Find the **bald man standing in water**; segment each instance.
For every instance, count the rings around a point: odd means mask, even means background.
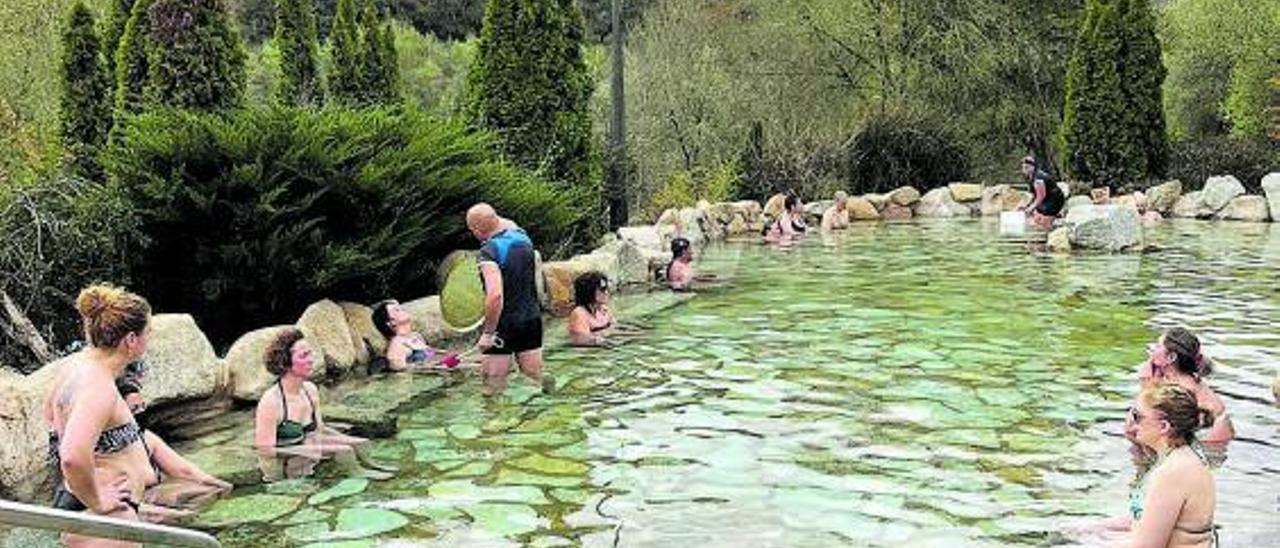
[[[482,368],[486,393],[491,395],[505,390],[512,356],[525,376],[541,383],[544,393],[554,390],[554,379],[543,372],[542,342],[543,328],[535,281],[535,257],[533,244],[526,233],[511,221],[501,218],[489,204],[481,203],[469,209],[466,216],[467,227],[482,244],[478,261],[485,292],[485,311],[482,333],[477,346],[485,356]]]

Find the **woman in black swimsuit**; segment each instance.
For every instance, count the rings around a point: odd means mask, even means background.
[[[119,288],[96,284],[82,291],[76,301],[89,345],[70,356],[60,370],[44,403],[43,414],[50,429],[50,457],[56,460],[64,478],[54,493],[54,506],[61,509],[90,512],[118,518],[136,520],[150,465],[141,430],[115,386],[115,380],[131,362],[138,360],[146,350],[151,310],[145,299]],[[63,541],[70,546],[131,546],[135,544],[67,534]]]
[[[575,346],[604,346],[607,342],[606,336],[614,326],[614,317],[608,306],[610,295],[609,280],[603,273],[592,271],[580,275],[574,282],[574,293],[575,307],[569,316],[568,327],[570,343]]]
[[[347,435],[325,428],[319,408],[320,400],[317,387],[307,380],[313,370],[312,350],[299,329],[290,328],[281,332],[267,349],[265,356],[266,369],[278,379],[261,397],[255,414],[255,446],[259,454],[265,481],[273,481],[287,477],[295,477],[309,474],[317,461],[325,457],[354,458],[355,447],[365,443],[366,439]]]

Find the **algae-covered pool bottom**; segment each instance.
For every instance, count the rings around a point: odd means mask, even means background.
[[[1133,371],[1160,328],[1185,324],[1200,333],[1220,368],[1212,382],[1225,397],[1241,437],[1218,475],[1218,521],[1225,546],[1263,546],[1280,537],[1278,431],[1280,416],[1266,389],[1280,356],[1280,296],[1274,288],[1280,262],[1280,226],[1165,223],[1150,236],[1166,249],[1147,255],[1050,257],[998,237],[995,223],[863,225],[831,239],[814,236],[794,250],[731,243],[706,250],[702,268],[734,275],[735,288],[702,295],[647,319],[649,337],[609,351],[556,348],[546,358],[563,389],[544,397],[527,381],[515,380],[505,396],[487,401],[471,377],[402,413],[395,438],[374,441],[372,456],[401,466],[395,478],[304,480],[239,491],[201,516],[227,546],[497,546],[506,544],[540,546],[983,546],[1050,545],[1062,541],[1056,531],[1072,520],[1123,512],[1131,471],[1120,421],[1135,390]]]

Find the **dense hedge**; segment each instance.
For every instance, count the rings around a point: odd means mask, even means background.
[[[501,162],[494,141],[488,134],[468,132],[462,125],[411,112],[325,110],[313,112],[279,108],[221,115],[171,112],[147,113],[131,121],[121,143],[112,143],[103,160],[110,177],[136,207],[140,232],[147,238],[130,265],[136,288],[160,309],[194,313],[219,344],[247,329],[276,322],[292,322],[305,306],[323,297],[367,302],[388,296],[409,297],[424,295],[435,289],[434,264],[451,250],[478,246],[465,227],[463,212],[476,201],[487,201],[528,229],[545,252],[558,253],[547,246],[584,241],[592,235],[580,233],[576,196]]]
[[[1223,136],[1175,142],[1172,147],[1169,177],[1183,182],[1187,191],[1201,189],[1208,177],[1230,174],[1240,180],[1251,193],[1260,193],[1261,179],[1267,174],[1280,171],[1280,143],[1257,140],[1242,140]]]
[[[848,179],[852,193],[884,192],[903,185],[911,185],[924,191],[968,178],[969,162],[967,152],[943,129],[927,122],[892,116],[873,120],[854,137],[848,151]]]

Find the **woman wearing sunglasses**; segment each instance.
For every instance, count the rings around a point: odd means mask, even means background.
[[[568,325],[570,343],[575,346],[602,346],[607,344],[606,335],[610,333],[614,326],[614,317],[609,308],[610,286],[608,278],[600,272],[592,271],[580,275],[574,282],[574,295],[575,307],[570,315]]]
[[[1193,391],[1173,383],[1162,383],[1142,390],[1127,419],[1125,429],[1126,436],[1157,454],[1156,462],[1135,484],[1130,495],[1129,514],[1130,547],[1207,547],[1216,545],[1214,514],[1216,500],[1215,481],[1205,458],[1195,447],[1195,432],[1213,421],[1209,411],[1201,407]]]

